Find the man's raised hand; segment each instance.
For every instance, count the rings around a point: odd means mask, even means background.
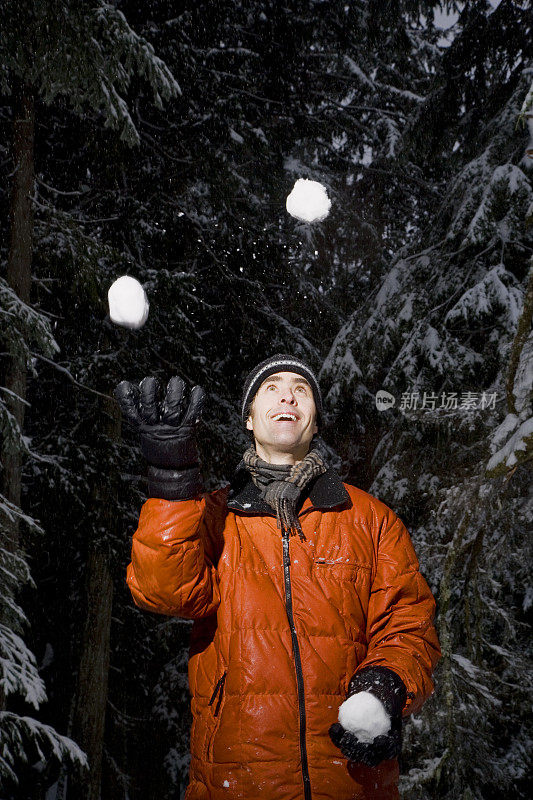
[[[159,401],[160,384],[155,377],[146,377],[137,385],[123,380],[115,389],[115,396],[127,421],[139,431],[141,450],[149,465],[148,473],[150,496],[166,499],[181,499],[197,495],[201,486],[199,474],[199,460],[195,435],[201,417],[205,394],[201,386],[195,386],[191,391],[187,402],[184,380],[176,376],[168,382],[164,399]]]

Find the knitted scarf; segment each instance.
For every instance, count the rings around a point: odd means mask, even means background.
[[[260,491],[263,499],[276,513],[277,525],[283,532],[298,533],[301,540],[305,538],[301,527],[296,509],[301,492],[309,483],[312,479],[325,472],[328,468],[326,464],[327,452],[324,442],[318,437],[314,437],[312,444],[312,448],[302,461],[292,466],[267,463],[258,456],[254,445],[247,449],[243,456],[244,464],[248,470],[254,483]]]

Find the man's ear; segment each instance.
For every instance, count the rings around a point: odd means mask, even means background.
[[[318,426],[315,422],[313,430],[313,435],[316,435],[318,432]]]
[[[246,422],[246,427],[249,431],[253,431],[253,425],[252,418],[253,417],[249,416]]]

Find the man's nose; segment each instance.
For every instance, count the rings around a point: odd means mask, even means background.
[[[291,388],[284,390],[281,395],[280,402],[286,402],[291,404],[295,404],[296,403],[296,399],[294,394],[293,393]]]

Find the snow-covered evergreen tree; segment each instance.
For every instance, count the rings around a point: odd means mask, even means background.
[[[35,358],[51,359],[59,348],[51,332],[49,318],[30,306],[34,206],[40,207],[34,192],[35,101],[50,105],[59,97],[64,97],[78,115],[91,109],[107,126],[120,130],[122,140],[134,145],[139,141],[131,117],[126,96],[135,75],[141,75],[152,89],[157,104],[179,93],[179,86],[164,63],[155,54],[151,45],[132,30],[121,11],[110,3],[53,1],[37,3],[19,3],[16,15],[9,3],[0,2],[0,51],[2,63],[0,90],[13,99],[13,182],[6,280],[1,279],[2,313],[0,320],[4,361],[0,420],[3,431],[2,456],[1,550],[5,587],[0,598],[1,633],[0,716],[1,740],[0,779],[5,795],[27,797],[31,785],[32,796],[38,785],[45,787],[54,765],[67,759],[86,765],[85,756],[70,739],[60,736],[52,727],[20,714],[16,701],[19,695],[36,708],[47,698],[34,657],[20,636],[26,618],[17,601],[20,583],[29,581],[29,569],[20,538],[20,520],[26,524],[26,544],[40,529],[34,519],[20,510],[22,456],[29,456],[31,462],[46,462],[47,458],[34,452],[23,428],[28,369],[36,379]],[[99,772],[94,758],[86,787]]]
[[[24,764],[41,772],[56,761],[69,760],[80,765],[85,765],[85,756],[73,741],[61,735],[53,728],[30,716],[20,714],[10,708],[9,699],[20,699],[37,710],[47,698],[45,686],[37,667],[35,656],[24,641],[28,620],[18,601],[21,586],[32,582],[24,552],[13,540],[10,534],[14,522],[25,524],[34,536],[42,535],[43,531],[36,520],[26,514],[6,497],[0,494],[0,573],[2,578],[0,596],[0,738],[0,786],[4,797],[10,796],[10,788],[19,785],[20,765]],[[25,360],[31,364],[30,347],[51,356],[58,350],[47,318],[22,302],[2,278],[0,284],[0,334],[5,347],[11,352],[22,352]],[[6,401],[6,392],[0,392],[0,428],[5,452],[18,450],[36,459],[42,458],[32,450],[31,440],[24,436]]]
[[[532,522],[527,461],[531,458],[530,418],[532,411],[531,361],[528,336],[531,324],[530,256],[533,240],[525,221],[532,194],[524,131],[516,123],[532,77],[527,44],[531,24],[524,4],[504,2],[495,10],[486,3],[466,4],[431,95],[412,122],[402,145],[405,159],[417,158],[440,183],[441,199],[430,206],[431,220],[416,242],[407,245],[384,266],[384,278],[376,294],[350,317],[338,335],[323,368],[334,420],[347,412],[368,431],[366,451],[353,445],[348,435],[337,436],[350,473],[401,514],[412,529],[424,572],[438,598],[438,623],[444,657],[437,672],[437,694],[407,726],[402,787],[406,798],[527,797],[529,723],[527,712],[531,670],[525,615],[530,606],[530,541],[524,534]],[[374,394],[383,388],[396,398],[395,407],[377,412]]]

